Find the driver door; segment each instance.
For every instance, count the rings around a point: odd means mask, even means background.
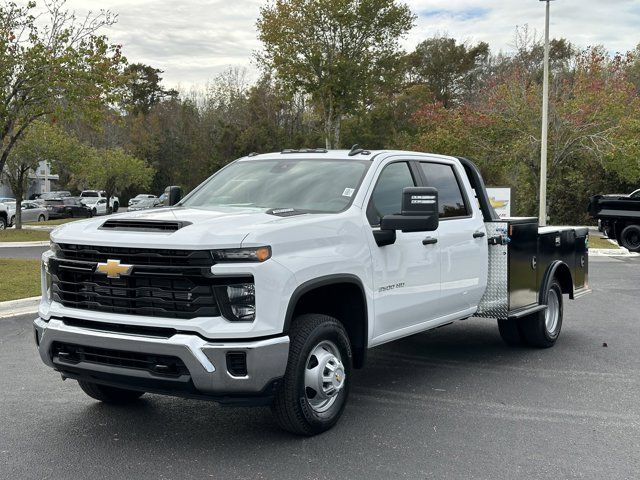
[[[372,343],[377,344],[421,330],[423,324],[440,316],[439,308],[440,294],[440,249],[438,243],[438,232],[407,232],[397,231],[395,244],[379,247],[372,234],[368,237],[372,254],[375,319]],[[420,177],[415,165],[407,161],[394,161],[383,166],[368,201],[366,215],[372,230],[379,229],[380,219],[385,215],[400,213],[401,208],[403,188],[420,185]]]

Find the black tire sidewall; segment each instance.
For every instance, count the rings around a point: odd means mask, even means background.
[[[640,226],[636,225],[630,225],[622,230],[620,237],[621,242],[621,246],[622,246],[632,252],[636,252],[640,251],[640,245],[631,245],[627,240],[628,236],[635,234],[640,235]]]
[[[2,230],[6,229],[7,225],[5,220],[3,219],[5,218],[0,218],[0,230]]]
[[[556,342],[560,335],[562,326],[563,316],[563,299],[561,286],[555,279],[549,287],[547,294],[547,300],[548,302],[549,293],[554,289],[556,292],[559,304],[559,317],[555,332],[548,332],[546,325],[546,311],[541,311],[539,314],[539,323],[541,332],[545,339],[552,344]]]
[[[37,222],[38,220],[38,222],[42,222],[46,221],[46,219],[44,215],[40,215],[39,214]]]
[[[332,425],[336,422],[345,407],[351,381],[351,359],[350,348],[348,340],[332,323],[323,323],[316,328],[307,339],[300,356],[297,360],[295,369],[296,375],[295,381],[298,401],[302,408],[303,415],[311,425],[325,429],[327,424]],[[305,392],[304,375],[307,359],[312,350],[323,340],[331,341],[339,350],[345,370],[346,382],[341,390],[338,394],[336,401],[327,412],[318,413],[313,410],[308,403]]]

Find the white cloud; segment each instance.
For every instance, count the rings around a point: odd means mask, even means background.
[[[119,23],[107,32],[112,41],[124,44],[124,53],[131,62],[144,62],[164,70],[165,83],[170,86],[202,85],[229,66],[245,66],[253,71],[252,52],[260,48],[255,26],[262,2],[255,0],[184,0],[180,2],[163,0],[68,0],[68,6],[80,13],[90,9],[105,8],[119,14]],[[544,3],[536,0],[405,0],[418,17],[416,25],[404,43],[406,49],[411,49],[420,41],[435,34],[445,33],[461,40],[488,42],[494,51],[511,49],[516,25],[526,25],[542,33],[544,25]],[[634,48],[640,41],[640,3],[636,0],[559,0],[551,2],[551,37],[564,37],[581,47],[602,43],[609,51],[624,51]]]

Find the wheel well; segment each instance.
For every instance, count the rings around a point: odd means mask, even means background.
[[[570,298],[573,298],[573,281],[571,273],[569,267],[564,263],[559,263],[556,268],[553,274],[560,284],[561,289],[563,294],[568,294]]]
[[[293,299],[295,306],[289,309],[286,321],[287,327],[298,316],[309,313],[324,314],[333,317],[343,324],[351,342],[353,353],[353,362],[354,368],[362,368],[366,357],[368,330],[368,323],[366,302],[363,290],[360,284],[352,281],[342,281],[334,283],[325,284],[305,289],[297,299]]]

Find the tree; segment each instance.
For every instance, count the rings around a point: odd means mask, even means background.
[[[111,197],[120,190],[135,186],[146,188],[150,184],[154,174],[154,169],[147,165],[145,161],[126,153],[121,147],[112,149],[92,149],[91,154],[79,166],[78,175],[83,182],[105,191],[107,198],[107,206],[109,210]]]
[[[454,38],[436,37],[426,40],[417,45],[415,51],[408,56],[411,78],[413,82],[426,84],[434,96],[435,100],[441,102],[447,108],[458,101],[464,92],[474,91],[478,83],[479,71],[482,65],[486,63],[489,56],[489,45],[483,41],[472,47],[464,43],[458,44]]]
[[[97,34],[98,29],[114,24],[115,18],[110,12],[90,13],[83,19],[78,19],[75,14],[64,9],[65,0],[53,0],[45,3],[46,10],[42,16],[35,11],[35,2],[31,1],[24,7],[4,0],[0,7],[0,171],[2,171],[12,149],[35,121],[46,116],[60,117],[74,113],[79,113],[90,119],[101,112],[103,105],[115,99],[121,84],[121,68],[125,61],[121,54],[119,46],[109,44],[105,36]]]
[[[29,175],[37,169],[40,161],[45,161],[55,165],[59,168],[73,168],[84,156],[85,147],[79,143],[77,139],[56,126],[37,120],[12,150],[8,158],[2,175],[11,188],[16,198],[16,229],[22,229],[21,208],[22,202],[28,189]]]
[[[124,73],[126,80],[123,106],[130,111],[134,115],[141,114],[148,114],[152,107],[164,100],[177,97],[178,93],[175,89],[166,89],[161,86],[161,79],[160,75],[163,71],[141,63],[135,63],[127,66]]]
[[[260,39],[264,46],[264,52],[258,56],[259,63],[266,69],[274,71],[278,79],[292,92],[302,92],[311,96],[323,119],[325,142],[327,148],[337,148],[340,144],[341,123],[343,116],[354,112],[362,99],[368,97],[371,90],[381,83],[399,55],[399,40],[412,28],[415,18],[408,6],[393,0],[276,0],[261,9],[257,25]]]

